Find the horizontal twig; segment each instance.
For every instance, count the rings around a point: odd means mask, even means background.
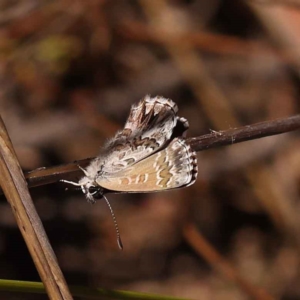
[[[274,135],[276,135],[300,129],[300,115],[296,115],[286,118],[284,118],[271,121],[267,121],[228,130],[224,131],[213,131],[209,134],[197,137],[189,138],[187,141],[196,152],[216,147],[233,144]]]
[[[300,129],[300,115],[296,115],[290,117],[248,125],[243,127],[236,128],[223,131],[212,131],[211,133],[197,137],[188,138],[187,141],[196,152],[220,146],[230,145],[242,142],[265,137],[284,133]],[[62,165],[48,168],[40,168],[25,174],[29,187],[32,187],[44,185],[56,182],[61,179],[73,179],[82,176],[82,172],[77,166],[86,167],[93,158],[87,158],[87,159],[76,161],[72,163]]]

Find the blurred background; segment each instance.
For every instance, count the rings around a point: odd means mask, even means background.
[[[101,146],[123,126],[132,105],[147,94],[172,98],[179,105],[179,115],[187,118],[190,124],[189,136],[198,136],[214,130],[223,130],[299,113],[300,25],[300,1],[255,1],[188,0],[166,1],[107,1],[103,0],[77,1],[0,0],[0,112],[9,132],[23,169],[27,171],[40,167],[49,167],[97,155]],[[118,195],[108,195],[118,221],[125,250],[118,251],[115,230],[110,213],[104,201],[89,205],[80,191],[65,191],[65,186],[59,183],[32,189],[32,196],[68,284],[121,289],[196,299],[250,299],[246,283],[257,293],[262,289],[278,299],[300,299],[299,255],[300,251],[300,158],[298,133],[289,133],[198,153],[199,175],[195,184],[187,188],[163,193]],[[38,275],[5,198],[0,196],[0,278],[7,279],[39,281]],[[47,296],[1,293],[0,297],[7,299],[45,299]],[[224,263],[229,264],[244,282],[235,282],[229,272],[224,272]],[[222,256],[222,265],[214,250]]]

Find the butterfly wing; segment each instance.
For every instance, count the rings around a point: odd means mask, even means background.
[[[174,129],[177,123],[183,123],[176,115],[178,110],[177,106],[172,100],[157,96],[153,98],[147,96],[136,105],[133,105],[126,123],[124,129],[116,134],[116,135],[104,148],[100,156],[102,157],[98,164],[102,168],[102,172],[108,176],[121,171],[144,159],[165,146],[167,142],[171,139]],[[186,131],[188,125],[187,120],[184,125]]]
[[[182,138],[175,138],[166,148],[138,162],[132,166],[109,176],[101,176],[96,179],[97,184],[103,188],[116,191],[131,192],[151,192],[181,187],[190,185],[196,180],[197,174],[197,163],[196,154]]]

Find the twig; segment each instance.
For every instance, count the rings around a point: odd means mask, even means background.
[[[213,131],[212,133],[196,137],[188,138],[187,141],[196,152],[212,148],[222,146],[229,145],[251,140],[284,133],[299,129],[300,129],[300,115],[296,115],[296,116],[258,123],[238,128],[221,131]],[[25,176],[27,180],[29,187],[39,186],[54,183],[61,179],[73,179],[82,176],[82,173],[77,166],[86,167],[92,159],[91,157],[86,159],[67,164],[49,168],[43,168],[37,169],[26,174]]]
[[[56,257],[48,240],[40,219],[36,211],[29,193],[25,179],[17,159],[11,142],[6,130],[5,126],[0,116],[0,184],[7,199],[11,207],[17,223],[41,278],[43,281],[48,294],[51,299],[73,299],[70,293],[58,264]]]
[[[296,115],[291,117],[279,119],[271,121],[267,121],[246,126],[232,129],[224,131],[213,131],[212,133],[198,137],[190,138],[188,140],[192,148],[196,151],[200,151],[220,146],[229,145],[251,140],[284,133],[300,129],[300,115]]]

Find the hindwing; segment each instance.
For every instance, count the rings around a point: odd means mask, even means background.
[[[196,154],[182,138],[174,138],[167,147],[142,160],[131,166],[113,174],[107,174],[96,179],[96,183],[103,188],[116,191],[131,192],[150,192],[187,186],[193,183],[197,176],[197,165]]]

